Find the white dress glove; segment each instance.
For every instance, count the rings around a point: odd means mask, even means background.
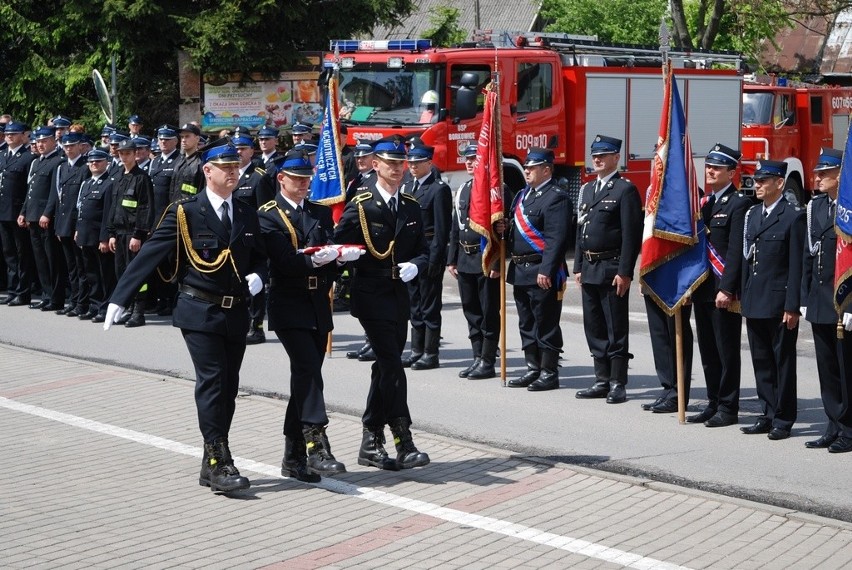
[[[842,317],[842,322],[845,330],[848,331],[852,331],[852,313],[844,313]]]
[[[108,306],[105,316],[105,320],[103,326],[103,330],[109,330],[112,325],[120,320],[125,313],[125,308],[116,304],[110,303]]]
[[[401,280],[406,283],[410,281],[416,277],[418,273],[419,269],[415,264],[408,262],[398,263],[399,271],[399,275]]]
[[[336,259],[339,255],[337,249],[333,247],[324,247],[312,255],[311,256],[311,260],[314,267],[320,267]]]
[[[340,263],[348,262],[358,260],[360,256],[366,253],[365,249],[358,248],[358,247],[351,246],[349,247],[344,247],[340,248],[340,253],[337,261]]]
[[[803,306],[800,307],[801,318],[805,320],[806,316],[807,307]]]
[[[248,287],[251,296],[255,296],[261,291],[263,287],[263,283],[260,277],[255,273],[253,273],[246,276],[245,277]]]

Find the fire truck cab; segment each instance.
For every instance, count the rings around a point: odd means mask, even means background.
[[[515,191],[524,186],[522,163],[529,147],[548,147],[555,153],[555,176],[576,201],[582,183],[593,175],[588,150],[595,135],[603,134],[623,139],[620,170],[635,183],[643,194],[649,183],[651,159],[657,142],[663,93],[662,55],[658,48],[605,45],[588,38],[561,34],[539,35],[526,34],[515,38],[510,47],[471,45],[454,48],[432,48],[427,40],[331,41],[331,53],[325,55],[326,66],[339,68],[341,120],[348,128],[347,142],[378,139],[392,134],[420,136],[425,143],[435,147],[434,163],[454,190],[467,178],[462,151],[467,144],[477,140],[482,120],[483,90],[490,81],[498,80],[505,182]],[[673,65],[683,102],[697,166],[702,167],[704,154],[717,142],[735,145],[740,138],[741,73],[739,55],[719,52],[671,53],[667,54]]]
[[[743,86],[742,188],[748,193],[753,187],[752,175],[759,160],[780,160],[788,163],[785,193],[788,200],[803,204],[814,194],[813,169],[817,162],[821,147],[844,148],[852,109],[852,88],[828,87],[802,84],[795,86],[783,80],[747,78]]]

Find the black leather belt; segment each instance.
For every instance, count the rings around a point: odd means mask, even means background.
[[[297,289],[315,290],[326,285],[327,281],[326,276],[319,276],[312,275],[308,276],[287,278],[270,278],[270,287],[287,287]]]
[[[400,279],[398,266],[394,266],[387,269],[366,269],[356,268],[354,275],[356,277],[366,277],[383,278]]]
[[[539,254],[529,254],[525,255],[512,255],[511,257],[512,261],[516,264],[525,264],[540,263],[542,260],[542,256]]]
[[[460,247],[466,254],[475,254],[480,252],[481,250],[480,244],[467,244],[462,242],[458,242]]]
[[[617,249],[615,250],[611,250],[599,252],[584,252],[583,256],[587,261],[592,262],[596,261],[616,258],[620,256],[621,251]]]
[[[186,284],[182,284],[179,288],[179,291],[186,294],[191,297],[215,304],[225,309],[229,309],[240,304],[244,301],[244,296],[224,296],[215,294],[200,290]]]

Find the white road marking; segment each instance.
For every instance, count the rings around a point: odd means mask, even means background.
[[[690,570],[685,567],[587,541],[544,531],[523,525],[440,506],[435,504],[385,492],[368,487],[361,487],[330,478],[324,478],[321,482],[313,485],[324,490],[429,516],[442,520],[538,544],[639,570]],[[0,397],[0,407],[58,422],[75,427],[131,441],[151,447],[197,458],[202,458],[203,449],[156,436],[103,423],[56,411],[31,405]],[[247,459],[235,457],[235,462],[241,470],[250,471],[270,477],[285,478],[280,475],[280,467],[266,464]]]

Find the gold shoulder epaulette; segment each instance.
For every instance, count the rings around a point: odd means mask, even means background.
[[[407,193],[400,193],[400,194],[403,198],[416,204],[420,204],[419,203],[415,197]]]
[[[260,211],[267,212],[275,208],[277,205],[276,201],[273,199],[262,205],[259,208]]]
[[[352,199],[357,203],[359,203],[365,201],[370,200],[372,196],[372,192],[367,191],[358,194]]]
[[[266,173],[265,169],[259,167],[255,167],[255,172],[257,172],[261,175],[265,175]]]

